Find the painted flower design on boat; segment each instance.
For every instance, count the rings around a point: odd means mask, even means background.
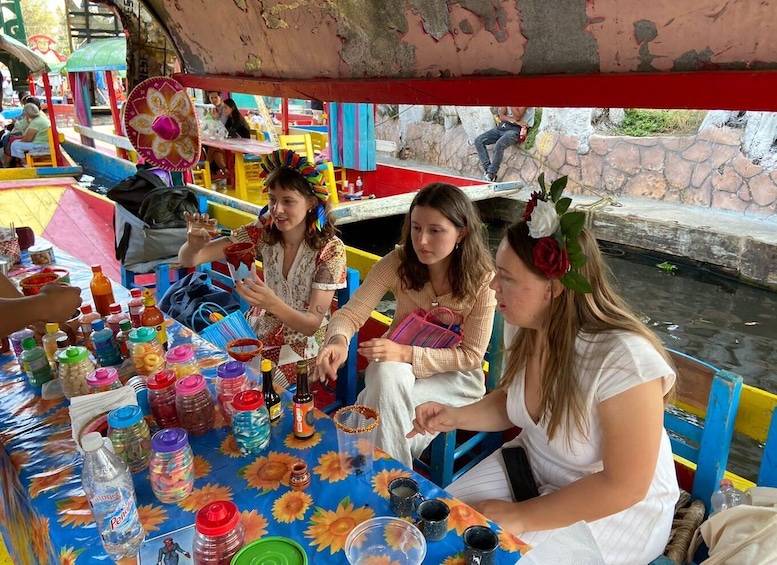
[[[310,521],[310,525],[305,532],[305,536],[312,539],[310,546],[318,546],[317,551],[322,551],[329,547],[330,554],[334,554],[344,548],[347,536],[356,525],[374,516],[374,511],[367,507],[354,508],[354,505],[347,496],[338,505],[334,511],[317,507],[315,512]]]

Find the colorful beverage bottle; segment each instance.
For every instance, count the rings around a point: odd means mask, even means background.
[[[263,393],[265,404],[267,407],[271,422],[276,420],[282,415],[282,407],[280,395],[275,390],[273,385],[272,370],[272,362],[268,359],[263,359],[261,363],[261,368],[263,380]]]
[[[310,437],[315,433],[314,406],[314,402],[313,397],[309,390],[307,362],[305,360],[301,360],[296,363],[297,381],[297,388],[293,398],[293,414],[294,418],[293,427],[294,436],[300,439],[305,439]]]
[[[150,289],[143,290],[143,309],[141,313],[141,326],[146,327],[153,327],[157,333],[157,337],[165,350],[167,349],[168,343],[166,332],[166,328],[164,320],[164,315],[160,309],[156,306],[156,300],[153,293]]]
[[[95,309],[104,317],[110,315],[110,305],[115,302],[110,280],[103,274],[102,269],[100,265],[93,265],[91,269],[93,273],[93,277],[90,283],[90,288],[95,306]]]
[[[135,328],[141,327],[141,316],[143,308],[142,291],[138,288],[134,288],[130,290],[131,298],[128,304],[128,310],[130,319],[132,323],[132,327]]]

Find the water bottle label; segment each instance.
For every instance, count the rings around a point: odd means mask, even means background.
[[[126,530],[134,530],[139,524],[139,517],[133,496],[126,496],[120,491],[112,491],[96,497],[90,504],[95,520],[98,524],[98,528],[104,537],[114,534],[121,534]]]

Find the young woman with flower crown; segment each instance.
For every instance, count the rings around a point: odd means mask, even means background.
[[[387,292],[392,292],[396,300],[395,316],[387,336],[409,315],[421,308],[427,311],[436,306],[448,308],[462,317],[461,330],[463,340],[456,347],[436,348],[399,344],[385,337],[368,340],[360,344],[359,353],[371,361],[366,369],[365,386],[356,402],[376,408],[381,416],[375,444],[408,467],[430,442],[432,437],[418,437],[409,441],[404,436],[411,423],[415,406],[432,398],[444,398],[456,405],[471,403],[481,398],[485,392],[485,380],[481,365],[491,334],[495,302],[493,291],[488,288],[494,270],[477,208],[459,188],[446,183],[431,183],[417,193],[405,218],[400,245],[376,263],[348,303],[333,315],[328,328],[326,344],[319,352],[317,377],[336,378],[336,370],[347,359],[348,343]]]
[[[235,283],[236,292],[252,306],[245,316],[263,344],[263,356],[275,362],[287,380],[282,385],[295,382],[295,364],[300,358],[308,361],[310,374],[314,371],[316,358],[326,330],[330,307],[335,291],[346,286],[346,256],[344,244],[335,234],[334,219],[320,172],[304,158],[289,150],[279,150],[262,158],[262,174],[270,200],[256,221],[233,231],[231,237],[213,240],[204,230],[194,230],[179,252],[179,262],[185,266],[192,266],[225,258],[224,249],[234,242],[250,242],[254,244],[256,257],[262,261],[264,280],[244,280]],[[208,223],[208,215],[194,215],[191,220]]]
[[[656,336],[644,326],[612,288],[594,236],[584,227],[584,213],[567,211],[571,200],[560,196],[566,179],[557,180],[547,192],[541,179],[542,192],[534,192],[522,220],[509,227],[496,255],[497,274],[491,285],[496,292],[498,307],[511,329],[506,369],[498,388],[476,404],[454,408],[433,401],[418,407],[409,437],[455,429],[501,431],[518,425],[522,434],[502,448],[523,446],[540,495],[517,503],[507,473],[507,463],[516,471],[515,461],[498,450],[446,489],[534,547],[556,530],[585,520],[606,564],[645,564],[662,554],[670,532],[678,489],[669,439],[663,425],[664,402],[673,389],[675,374],[667,355]]]

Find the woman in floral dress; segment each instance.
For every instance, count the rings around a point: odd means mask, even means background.
[[[335,291],[346,286],[346,257],[344,244],[335,234],[334,219],[320,172],[304,158],[289,150],[279,150],[263,158],[262,166],[269,202],[255,222],[235,229],[230,237],[213,240],[204,230],[192,232],[179,252],[179,261],[184,267],[225,259],[224,249],[234,242],[250,242],[254,244],[256,257],[262,261],[264,280],[242,280],[235,283],[236,292],[251,306],[245,317],[263,343],[262,355],[275,363],[285,378],[276,373],[276,383],[284,386],[296,382],[295,363],[303,359],[308,361],[310,373],[315,369],[315,361],[327,327],[330,307]],[[207,223],[210,219],[204,215],[192,219]]]

